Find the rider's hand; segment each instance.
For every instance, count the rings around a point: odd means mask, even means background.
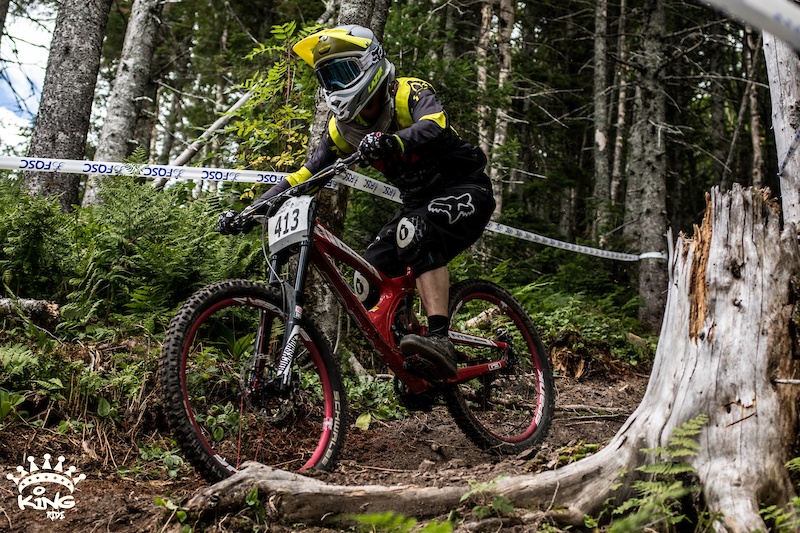
[[[364,160],[368,162],[376,161],[388,158],[402,151],[402,146],[399,138],[395,135],[382,132],[370,132],[361,141],[358,148]]]
[[[235,222],[236,211],[228,210],[220,214],[217,221],[217,230],[220,234],[227,235],[234,235],[240,232]]]
[[[217,231],[224,235],[237,235],[241,233],[248,233],[256,225],[251,219],[242,225],[237,224],[235,218],[238,213],[232,210],[228,210],[220,214],[217,221]]]

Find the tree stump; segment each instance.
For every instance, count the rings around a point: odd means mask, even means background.
[[[722,516],[716,527],[723,531],[750,531],[768,529],[757,511],[764,505],[785,505],[795,492],[784,465],[795,438],[797,386],[783,381],[796,378],[792,322],[795,305],[795,282],[800,264],[796,230],[793,225],[781,232],[779,208],[764,192],[735,186],[728,194],[714,188],[708,196],[704,220],[691,239],[681,235],[669,260],[670,281],[663,325],[649,385],[640,405],[607,446],[594,455],[560,469],[534,475],[514,476],[499,480],[492,492],[504,495],[518,508],[559,509],[550,514],[560,523],[581,525],[585,515],[597,516],[610,497],[620,504],[631,495],[633,482],[645,475],[635,468],[658,459],[640,450],[667,445],[673,429],[702,413],[710,417],[698,439],[702,449],[689,463],[696,468],[709,513]],[[470,487],[425,488],[402,486],[338,486],[254,464],[216,485],[201,490],[187,505],[195,512],[243,507],[245,494],[256,485],[273,513],[288,522],[322,523],[329,516],[390,509],[420,518],[436,516],[460,505],[459,499]]]

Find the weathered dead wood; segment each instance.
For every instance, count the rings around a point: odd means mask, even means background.
[[[60,316],[59,308],[58,304],[48,301],[28,299],[22,299],[0,298],[0,316],[14,315],[21,313],[32,318],[39,323],[48,323],[57,321]]]
[[[332,485],[309,477],[291,473],[253,462],[246,462],[237,474],[201,491],[192,498],[187,505],[188,511],[223,512],[242,507],[248,491],[257,486],[260,495],[268,495],[267,511],[291,522],[322,522],[326,517],[393,510],[410,516],[434,516],[445,513],[459,505],[459,499],[470,489],[467,485],[463,487],[431,488],[400,485],[391,487],[375,485],[359,486],[342,486]]]
[[[785,505],[795,492],[784,465],[795,434],[797,387],[773,381],[797,378],[790,329],[795,297],[792,287],[800,269],[797,235],[793,224],[781,232],[778,208],[761,192],[736,186],[724,195],[716,188],[708,195],[706,217],[691,239],[681,236],[669,261],[670,282],[666,311],[651,378],[643,400],[609,444],[594,455],[557,470],[534,475],[501,478],[492,492],[505,495],[517,508],[554,510],[550,515],[564,524],[582,524],[585,515],[596,516],[610,497],[620,503],[629,496],[639,465],[657,460],[639,450],[666,445],[674,428],[702,413],[710,418],[699,438],[702,450],[693,460],[710,513],[723,516],[717,527],[721,531],[750,531],[768,529],[758,513],[760,505]],[[194,511],[230,509],[243,506],[246,493],[255,485],[268,499],[271,512],[287,521],[321,522],[328,516],[389,509],[422,518],[440,515],[456,507],[468,487],[424,488],[405,486],[334,486],[313,479],[257,465],[250,465],[231,478],[199,492],[188,505]]]

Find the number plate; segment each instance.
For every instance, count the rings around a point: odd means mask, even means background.
[[[290,199],[284,203],[275,215],[268,219],[269,248],[271,253],[276,253],[283,249],[308,237],[308,215],[313,196],[301,196]]]

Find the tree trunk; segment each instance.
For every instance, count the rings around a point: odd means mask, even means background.
[[[161,149],[157,158],[157,164],[165,165],[169,163],[175,141],[178,134],[177,129],[180,116],[183,110],[183,97],[182,92],[187,82],[192,48],[191,39],[181,41],[173,52],[171,63],[175,64],[174,71],[174,80],[171,88],[161,87],[161,93],[168,91],[172,93],[168,111],[164,121]]]
[[[759,505],[785,505],[795,491],[784,466],[795,438],[797,387],[781,383],[781,379],[796,377],[790,333],[794,308],[793,278],[800,274],[800,258],[794,225],[781,232],[779,209],[763,192],[736,186],[726,194],[715,188],[708,197],[705,219],[692,238],[680,237],[670,260],[670,278],[667,310],[648,388],[641,403],[609,444],[594,455],[554,471],[504,478],[490,491],[507,497],[516,508],[548,508],[556,522],[581,526],[585,516],[597,516],[611,497],[618,506],[633,493],[633,482],[645,476],[635,469],[643,464],[666,460],[642,453],[642,449],[667,446],[673,429],[703,413],[710,418],[698,437],[699,454],[687,460],[696,470],[710,515],[721,514],[718,530],[737,531],[767,530],[759,512]],[[438,516],[458,507],[469,486],[435,488],[366,486],[341,487],[252,463],[239,473],[197,493],[187,506],[194,512],[227,510],[244,507],[246,493],[258,485],[259,495],[284,522],[321,522],[332,515],[393,510],[420,517]]]
[[[667,135],[666,112],[666,96],[663,71],[665,60],[663,49],[664,45],[665,3],[657,0],[647,0],[643,10],[644,22],[640,70],[640,79],[635,91],[633,124],[631,129],[629,175],[626,197],[626,235],[641,252],[661,251],[665,248],[666,218],[666,147]],[[667,274],[663,261],[656,259],[643,259],[639,266],[639,294],[643,303],[639,313],[640,321],[654,330],[658,330],[663,317]]]
[[[0,0],[0,40],[2,39],[2,35],[4,31],[6,19],[10,4],[10,0]]]
[[[793,154],[789,153],[792,142],[800,125],[800,61],[795,51],[790,45],[768,33],[763,32],[763,45],[772,102],[772,120],[778,159],[783,213],[785,222],[797,225],[800,221],[800,155],[796,150]]]
[[[29,156],[41,158],[84,159],[94,92],[99,69],[103,38],[112,0],[64,0],[58,12],[42,91],[41,102],[32,135]],[[80,175],[75,174],[40,172],[24,172],[23,185],[32,194],[47,196],[60,196],[61,209],[66,212],[79,202]]]
[[[493,0],[483,2],[481,10],[481,24],[476,53],[477,59],[477,81],[479,94],[484,95],[478,107],[478,138],[479,146],[485,154],[490,155],[491,146],[490,141],[491,134],[489,120],[490,108],[485,102],[488,95],[488,52],[490,45],[492,22],[492,18],[494,13]]]
[[[607,49],[607,0],[596,0],[595,17],[594,50],[594,84],[593,88],[594,108],[594,187],[593,191],[594,223],[592,229],[592,236],[597,241],[601,234],[610,229],[611,223],[610,173],[608,132],[609,128],[608,98]]]
[[[150,77],[152,59],[155,48],[160,13],[164,4],[159,0],[135,0],[127,27],[121,56],[96,152],[94,157],[95,161],[121,161],[129,155],[135,147],[133,141],[142,100]],[[99,203],[99,190],[102,176],[93,175],[88,177],[82,205],[86,206]]]
[[[494,134],[490,153],[492,162],[489,166],[488,172],[493,188],[493,193],[496,204],[492,218],[498,218],[502,213],[504,188],[503,183],[504,173],[499,162],[502,150],[508,139],[508,127],[511,110],[511,102],[504,97],[504,104],[496,109],[494,115]],[[508,85],[512,67],[512,58],[511,39],[516,17],[516,3],[509,0],[500,0],[498,20],[499,29],[497,33],[497,47],[500,54],[501,65],[498,75],[498,93],[505,94],[509,89]]]
[[[763,141],[761,115],[757,91],[753,89],[748,92],[748,105],[750,117],[750,132],[752,152],[752,186],[760,189],[764,184],[764,162],[762,145]],[[759,77],[756,70],[752,68],[761,49],[761,33],[748,27],[746,31],[746,45],[745,56],[747,60],[745,65],[748,71],[752,70],[754,74],[749,83],[754,84]]]
[[[625,36],[626,26],[626,0],[621,0],[619,9],[618,28],[617,57],[618,61],[616,78],[618,87],[616,128],[613,160],[611,172],[610,191],[610,201],[612,206],[616,206],[620,199],[619,191],[622,182],[624,161],[626,161],[625,152],[625,139],[627,112],[628,67],[626,63],[627,59],[627,41]]]

